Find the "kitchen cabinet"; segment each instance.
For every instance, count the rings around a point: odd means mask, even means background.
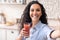
[[[19,31],[17,27],[18,26],[10,26],[2,25],[1,23],[0,28],[0,40],[16,40],[17,36],[18,38]]]
[[[18,36],[18,30],[7,30],[7,40],[16,40],[17,36]]]
[[[19,30],[12,30],[0,29],[0,40],[16,40],[17,37],[19,32],[17,31]]]
[[[0,29],[0,40],[6,40],[6,30],[4,29]]]

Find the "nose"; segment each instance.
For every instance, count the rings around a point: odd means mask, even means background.
[[[34,10],[33,14],[36,15],[38,13]]]

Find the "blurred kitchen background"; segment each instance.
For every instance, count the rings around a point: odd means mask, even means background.
[[[18,35],[19,35],[19,31],[20,21],[22,19],[20,19],[24,9],[29,2],[34,0],[0,0],[0,40],[15,40]],[[55,29],[60,29],[60,0],[37,0],[38,1],[42,4],[43,4],[44,8],[45,7],[47,15],[48,23],[50,24],[48,24],[50,28],[54,29],[57,30]],[[57,40],[60,40],[58,37]],[[36,0],[35,0],[35,1],[36,1]]]

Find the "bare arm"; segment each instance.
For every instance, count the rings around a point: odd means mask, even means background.
[[[17,40],[22,40],[22,36],[19,35],[16,39]]]
[[[52,37],[50,38],[60,38],[60,30],[56,30],[52,32],[50,36]]]

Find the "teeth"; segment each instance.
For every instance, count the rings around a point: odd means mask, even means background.
[[[35,15],[34,17],[36,17]]]
[[[37,18],[37,16],[33,16],[33,18]]]

